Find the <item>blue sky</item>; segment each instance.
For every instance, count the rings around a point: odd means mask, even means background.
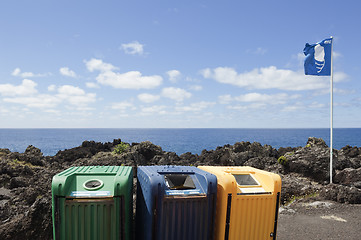
[[[49,1],[0,1],[0,127],[7,128],[79,127],[182,128],[194,127],[271,128],[308,128],[329,127],[330,107],[329,77],[319,77],[305,76],[303,72],[303,49],[306,42],[315,43],[329,37],[334,36],[334,127],[361,127],[361,83],[359,75],[361,67],[361,48],[358,44],[361,33],[361,1],[198,1],[193,0],[173,1]]]

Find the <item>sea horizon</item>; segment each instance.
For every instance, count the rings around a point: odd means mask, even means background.
[[[145,141],[149,141],[156,145],[160,146],[164,151],[174,152],[180,155],[187,152],[195,154],[200,154],[204,149],[209,150],[214,150],[219,146],[223,146],[227,144],[233,145],[237,142],[258,142],[263,145],[269,145],[277,149],[281,147],[294,147],[305,146],[309,137],[313,137],[322,138],[328,146],[330,133],[329,128],[0,128],[0,148],[7,148],[12,151],[23,152],[30,145],[37,147],[46,155],[50,156],[55,155],[58,151],[72,148],[80,146],[83,141],[111,142],[115,139],[120,139],[124,142],[130,143],[137,143]],[[333,128],[333,148],[338,150],[347,145],[354,146],[360,146],[361,140],[361,128]]]
[[[331,128],[321,127],[286,127],[282,128],[278,127],[229,127],[0,127],[0,130],[5,129],[329,129]],[[332,129],[361,129],[361,127],[335,127]]]

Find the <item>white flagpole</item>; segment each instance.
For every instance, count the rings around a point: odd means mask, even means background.
[[[333,166],[332,168],[333,160],[333,38],[331,35],[331,41],[332,39],[331,46],[331,65],[330,84],[330,183],[332,183],[332,178]]]

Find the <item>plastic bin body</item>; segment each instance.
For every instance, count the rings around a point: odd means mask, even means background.
[[[53,232],[55,240],[63,240],[87,239],[91,240],[106,239],[112,240],[125,239],[131,239],[132,205],[133,174],[131,167],[115,166],[86,166],[82,167],[72,167],[54,176],[52,183],[52,200]]]
[[[136,239],[143,240],[182,240],[212,240],[214,235],[214,224],[217,184],[216,176],[195,167],[179,166],[140,166],[137,170],[137,197],[136,220]]]
[[[281,179],[279,175],[250,167],[222,167],[200,166],[198,167],[217,176],[218,189],[217,190],[217,210],[215,228],[216,239],[229,240],[257,240],[276,239],[277,230],[278,212],[281,189]]]

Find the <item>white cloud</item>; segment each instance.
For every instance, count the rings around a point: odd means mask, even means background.
[[[139,100],[146,103],[151,103],[156,101],[160,99],[160,96],[159,95],[155,95],[144,93],[143,94],[139,94],[138,97]]]
[[[193,103],[188,106],[176,107],[176,111],[185,112],[199,112],[203,110],[211,107],[215,105],[215,103],[213,102],[200,101],[202,102]]]
[[[79,107],[83,107],[88,104],[96,101],[96,94],[94,93],[85,93],[85,91],[81,88],[69,85],[64,85],[60,87],[59,86],[57,96],[61,99],[67,102],[72,105]]]
[[[10,97],[4,98],[4,102],[20,104],[33,108],[41,108],[45,110],[56,107],[60,104],[67,104],[82,110],[88,110],[87,105],[96,101],[96,93],[87,93],[83,90],[78,87],[73,86],[69,85],[64,85],[57,88],[55,85],[50,85],[48,88],[49,91],[56,91],[55,95],[45,94],[30,94],[23,94],[26,96],[16,95],[7,95]]]
[[[88,70],[91,72],[95,71],[106,72],[114,70],[117,70],[118,68],[114,66],[113,65],[108,63],[104,63],[101,59],[95,59],[93,58],[88,61],[84,61]]]
[[[83,107],[91,103],[97,102],[96,101],[96,94],[94,93],[89,93],[82,95],[68,96],[70,97],[66,100],[70,103],[69,104],[79,107]]]
[[[131,71],[124,73],[119,73],[112,71],[118,69],[118,68],[109,63],[105,63],[99,59],[92,59],[85,62],[88,70],[92,72],[96,70],[101,72],[96,78],[97,82],[103,85],[106,85],[121,89],[149,89],[154,88],[162,84],[163,78],[158,75],[147,76],[143,76],[139,71]]]
[[[300,104],[297,104],[295,105],[286,106],[282,109],[280,110],[283,112],[293,112],[298,111],[304,109],[304,106]]]
[[[48,87],[48,91],[55,91],[56,89],[56,85],[49,85]]]
[[[37,77],[44,77],[50,75],[50,73],[40,74],[35,74],[31,72],[21,72],[21,69],[19,68],[15,68],[13,72],[12,73],[13,76],[24,78]]]
[[[267,104],[263,103],[254,103],[247,105],[243,105],[229,106],[227,107],[228,109],[244,111],[252,109],[257,109],[255,110],[262,109],[263,109],[267,107]]]
[[[45,109],[44,112],[54,114],[60,116],[61,116],[61,112],[59,110],[53,109]]]
[[[180,71],[176,70],[171,70],[165,73],[168,75],[169,79],[172,83],[176,83],[179,79],[181,75]]]
[[[343,89],[335,88],[334,86],[333,91],[334,94],[343,95],[349,95],[357,93],[355,89]],[[313,93],[312,96],[319,96],[323,95],[330,94],[330,88],[325,88],[327,89],[318,90],[318,91]]]
[[[334,72],[333,75],[333,81],[337,83],[337,82],[341,82],[345,81],[348,77],[349,76],[345,73],[341,72]]]
[[[67,67],[64,67],[59,69],[60,74],[66,76],[74,78],[78,77],[77,76],[75,72],[71,70]]]
[[[113,103],[111,106],[112,109],[116,110],[120,110],[124,111],[129,108],[134,110],[137,108],[131,103],[126,101],[122,101],[124,102]]]
[[[232,102],[232,101],[236,101],[250,103],[261,103],[274,105],[277,104],[286,104],[289,100],[296,99],[302,97],[299,94],[289,95],[285,93],[273,94],[248,93],[248,94],[241,95],[234,97],[230,95],[222,95],[218,97],[219,102],[222,104],[228,104]]]
[[[289,96],[289,95],[285,93],[273,94],[267,94],[253,93],[249,93],[247,94],[238,96],[234,98],[236,101],[245,102],[261,102],[269,104],[283,104],[287,103],[287,101],[291,99],[295,99],[300,97],[300,95],[293,95]]]
[[[191,90],[196,91],[200,91],[204,88],[200,85],[192,85],[188,88]]]
[[[235,97],[236,100],[242,102],[263,102],[268,101],[272,99],[272,97],[271,95],[256,93],[249,93],[247,94],[246,94]]]
[[[341,57],[343,57],[343,55],[341,53],[333,51],[332,55],[333,59],[333,60],[337,59]]]
[[[179,88],[170,87],[166,88],[163,88],[162,92],[162,96],[169,98],[178,102],[184,101],[183,100],[191,97],[192,95],[192,94],[183,89]]]
[[[126,54],[135,55],[135,54],[142,55],[144,52],[143,48],[144,46],[145,45],[141,44],[137,41],[134,41],[126,44],[122,44],[120,48],[120,49],[124,50]]]
[[[22,82],[22,84],[17,86],[10,84],[0,84],[0,94],[4,96],[21,96],[32,95],[37,93],[36,86],[38,85],[34,81],[26,79],[25,78]]]
[[[83,95],[85,94],[84,90],[81,89],[81,88],[69,85],[64,85],[58,88],[58,90],[59,94],[67,96],[76,95]]]
[[[205,78],[212,78],[212,70],[210,68],[206,68],[199,71],[199,73]]]
[[[10,112],[9,110],[2,106],[0,106],[0,113],[2,114],[6,114]]]
[[[233,102],[233,100],[232,96],[228,94],[229,95],[222,95],[218,97],[219,102],[222,104],[229,104],[232,100]]]
[[[301,65],[303,65],[305,57],[304,53],[298,53],[296,57],[298,61]]]
[[[240,105],[231,105],[227,106],[227,109],[242,111],[265,109],[270,108],[270,105],[283,105],[287,104],[292,100],[298,99],[302,96],[299,94],[290,95],[285,93],[271,94],[251,93],[247,93],[249,94],[245,94],[233,97],[230,95],[222,95],[217,98],[221,104],[230,104],[233,102],[240,102],[244,104]],[[294,111],[294,106],[290,107],[291,106],[287,106],[281,111]]]
[[[233,68],[225,67],[220,67],[213,69],[203,69],[201,73],[203,77],[213,79],[218,82],[251,89],[273,89],[271,88],[286,90],[310,90],[323,89],[329,87],[329,77],[309,76],[305,76],[303,72],[295,72],[290,70],[278,69],[271,65],[270,67],[266,68],[255,69],[249,72],[241,73],[237,73]]]
[[[57,106],[62,101],[58,97],[46,94],[41,94],[39,95],[27,97],[3,98],[5,102],[21,104],[27,106],[27,107],[38,108],[52,108]]]
[[[346,95],[355,94],[356,92],[356,90],[355,89],[349,90],[351,89],[345,89],[333,88],[334,93],[336,93],[340,95]]]
[[[149,76],[144,76],[138,71],[132,71],[124,73],[117,73],[110,71],[106,72],[103,72],[98,75],[96,79],[100,84],[111,86],[115,88],[124,89],[149,89],[154,88],[162,84],[162,77],[157,75]]]
[[[86,82],[86,87],[89,88],[99,88],[99,85],[93,82]]]
[[[326,107],[326,105],[322,103],[314,102],[313,102],[308,106],[311,108],[322,108]]]
[[[96,93],[87,93],[81,88],[69,85],[65,85],[58,87],[55,85],[48,85],[48,92],[56,92],[53,94],[39,94],[36,88],[37,84],[33,80],[24,79],[21,85],[16,86],[11,84],[0,84],[0,95],[7,97],[2,100],[8,103],[12,103],[24,105],[31,108],[53,108],[60,104],[67,104],[81,110],[87,109],[88,104],[96,102]]]
[[[141,110],[141,114],[144,115],[148,115],[156,113],[159,114],[163,115],[167,113],[164,109],[166,108],[166,106],[160,105],[153,105],[155,106],[147,107],[143,107]]]
[[[14,71],[12,73],[13,76],[19,76],[21,73],[21,69],[19,68],[18,68],[14,69]],[[34,74],[30,73],[28,73],[32,75]]]

